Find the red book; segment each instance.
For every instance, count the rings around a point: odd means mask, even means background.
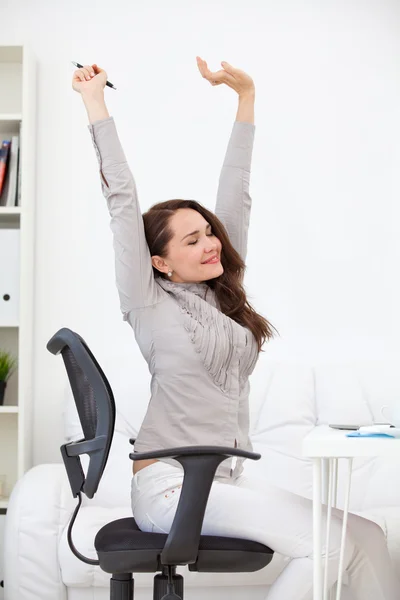
[[[5,180],[9,156],[10,152],[11,140],[4,140],[0,149],[0,198],[2,192]]]

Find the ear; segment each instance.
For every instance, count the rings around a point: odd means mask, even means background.
[[[169,267],[163,258],[157,255],[155,255],[151,257],[153,267],[154,267],[161,272],[167,274],[169,270]]]

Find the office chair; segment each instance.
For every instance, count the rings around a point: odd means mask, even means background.
[[[133,573],[155,573],[153,593],[153,600],[183,600],[183,577],[176,573],[177,566],[187,565],[190,571],[209,572],[254,572],[269,564],[273,556],[271,549],[255,541],[225,537],[200,535],[208,498],[216,469],[222,461],[233,456],[258,460],[261,455],[234,448],[202,446],[183,447],[128,454],[132,460],[169,457],[178,461],[183,466],[184,478],[179,503],[169,534],[141,532],[133,517],[120,519],[108,523],[97,532],[94,543],[99,560],[84,557],[75,547],[72,540],[72,529],[82,501],[82,492],[91,500],[96,492],[106,464],[113,437],[115,421],[115,404],[113,394],[107,378],[86,343],[78,334],[67,328],[62,328],[48,341],[47,348],[54,355],[61,353],[72,390],[83,431],[84,439],[62,445],[61,450],[73,496],[78,498],[78,503],[68,526],[68,542],[71,550],[77,558],[86,563],[99,566],[102,570],[112,575],[110,581],[110,600],[134,600],[134,586]],[[88,454],[89,460],[86,476],[82,468],[80,454]]]

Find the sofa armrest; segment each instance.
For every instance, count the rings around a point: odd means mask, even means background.
[[[31,469],[18,481],[11,494],[5,525],[4,552],[4,576],[5,598],[9,600],[30,600],[35,597],[45,600],[67,600],[67,590],[62,581],[58,558],[58,546],[61,535],[72,514],[76,503],[72,496],[64,466],[60,464],[42,464]]]

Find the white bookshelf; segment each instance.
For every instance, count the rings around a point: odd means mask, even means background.
[[[32,374],[33,311],[34,289],[34,226],[35,204],[35,157],[36,135],[36,63],[30,48],[24,45],[0,46],[0,143],[14,135],[20,135],[21,202],[19,206],[0,207],[0,237],[5,229],[19,229],[19,258],[16,276],[19,285],[17,316],[12,321],[5,319],[2,307],[6,290],[2,289],[1,264],[8,257],[2,257],[0,263],[0,348],[10,350],[17,356],[18,368],[8,381],[3,404],[0,408],[0,476],[6,477],[6,498],[0,498],[0,511],[7,509],[9,495],[18,479],[31,467],[32,445]]]

